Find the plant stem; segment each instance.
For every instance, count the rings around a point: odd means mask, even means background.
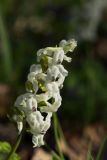
[[[12,150],[6,160],[11,160],[12,156],[16,151],[19,146],[20,142],[22,138],[23,133],[23,129],[21,133],[19,134],[21,135],[18,135],[15,145],[14,145]]]
[[[58,127],[56,114],[54,113],[53,117],[54,119],[54,133],[57,147],[59,154],[62,160],[64,160],[64,157],[60,147],[58,133]]]
[[[63,140],[65,144],[67,144],[63,131],[60,123],[57,115],[56,114],[57,125],[58,127],[59,135]]]

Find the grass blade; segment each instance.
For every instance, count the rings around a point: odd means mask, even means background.
[[[97,155],[96,160],[100,160],[101,155],[106,141],[107,139],[107,137],[105,137],[100,147]]]

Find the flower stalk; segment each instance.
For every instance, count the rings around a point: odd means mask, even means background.
[[[57,118],[55,113],[53,114],[54,124],[54,134],[55,138],[58,151],[61,158],[61,160],[64,160],[64,156],[61,150],[61,148],[59,142],[58,129],[59,129],[58,126]]]
[[[23,129],[20,134],[18,136],[16,142],[13,147],[11,151],[6,159],[7,160],[12,160],[13,153],[14,154],[17,150],[18,146],[19,147],[22,137],[23,133]]]

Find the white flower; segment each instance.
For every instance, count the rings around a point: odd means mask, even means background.
[[[17,125],[19,133],[20,134],[23,128],[23,122],[18,122],[17,120]]]
[[[38,103],[40,103],[42,101],[47,101],[48,100],[50,96],[49,95],[47,91],[46,93],[36,94],[35,96]]]
[[[21,96],[18,96],[14,104],[16,108],[17,107],[20,109],[21,106],[25,106],[26,105],[24,95],[19,95]]]
[[[72,58],[65,55],[64,56],[64,60],[70,63],[72,60]]]
[[[58,65],[57,65],[61,74],[65,77],[68,75],[68,71],[63,67],[64,66],[60,64]]]
[[[27,115],[27,118],[26,119],[30,127],[30,129],[31,133],[36,135],[37,133],[37,135],[41,133],[42,133],[43,120],[44,118],[40,112],[41,111],[38,111],[34,112],[30,113],[32,114]]]
[[[44,94],[40,95],[42,94],[38,95],[42,97],[39,97],[40,100],[46,103],[44,105],[40,107],[41,112],[56,112],[60,106],[61,104],[62,99],[60,95],[60,92],[57,82],[49,82],[51,83],[46,83],[46,86],[47,92],[43,95]],[[52,103],[48,100],[53,99],[53,102]],[[37,100],[38,102],[38,97]]]
[[[56,94],[56,95],[53,96],[55,97],[51,97],[55,100],[54,101],[53,103],[50,103],[47,101],[45,106],[40,107],[41,112],[51,113],[52,112],[56,112],[61,105],[62,99],[60,95]]]
[[[34,145],[33,147],[37,147],[38,145],[38,147],[42,145],[44,145],[44,143],[43,139],[44,135],[49,128],[50,126],[51,121],[52,113],[48,113],[45,119],[40,112],[41,111],[35,111],[28,115],[26,119],[30,127],[30,130],[33,135],[32,140],[32,141]]]
[[[42,69],[40,64],[35,65],[37,64],[33,64],[32,66],[31,64],[30,71],[31,72],[35,72],[35,74],[42,73]]]
[[[36,80],[41,78],[42,79],[44,79],[46,75],[43,73],[42,74],[42,70],[41,65],[38,64],[38,65],[33,64],[30,68],[30,73],[28,75],[28,81],[29,81],[33,83],[34,81],[38,81]]]
[[[36,111],[34,112],[30,113],[32,114],[27,115],[27,118],[26,119],[28,123],[29,124],[31,129],[31,133],[36,135],[37,134],[45,134],[45,133],[48,129],[50,126],[51,118],[52,114],[51,113],[47,114],[46,118],[44,120],[44,118],[41,113],[40,111]]]
[[[46,88],[46,92],[44,93],[39,94],[35,94],[35,96],[38,104],[39,103],[42,101],[46,102],[47,101],[51,98],[55,96],[54,95],[58,94],[56,93],[61,94],[59,93],[60,91],[59,90],[58,83],[53,81],[54,82],[47,82],[44,84]]]
[[[36,110],[37,108],[37,103],[36,99],[35,99],[33,94],[29,93],[25,93],[27,94],[24,94],[20,96],[16,99],[15,106],[19,108],[19,110],[23,111],[25,114],[26,115]]]
[[[60,71],[59,73],[59,69],[56,65],[52,65],[49,69],[48,67],[47,74],[47,81],[50,81],[48,80],[52,81],[56,79],[58,76],[59,78]]]
[[[28,81],[31,82],[32,86],[33,84],[33,88],[35,92],[35,94],[38,90],[38,82],[36,78],[36,73],[34,72],[30,72],[28,75]],[[27,90],[28,92],[30,91],[28,90]],[[31,90],[30,92],[32,92]]]
[[[62,62],[64,58],[64,53],[63,49],[59,49],[61,48],[58,49],[54,51],[53,60],[53,64],[62,63]]]
[[[28,81],[32,83],[34,91],[35,91],[35,94],[37,92],[39,88],[38,84],[39,80],[45,81],[46,77],[46,74],[42,73],[40,73],[30,72],[28,75]]]
[[[14,115],[13,118],[13,120],[17,122],[17,126],[19,133],[20,134],[23,128],[23,117],[22,116]]]
[[[73,52],[73,51],[77,45],[77,42],[73,39],[67,41],[66,40],[62,40],[59,44],[60,47],[64,47],[63,48],[65,52],[71,51],[69,52]]]
[[[46,83],[46,87],[48,95],[49,98],[54,97],[52,96],[60,92],[59,89],[57,82],[49,82],[51,83]]]
[[[41,59],[45,54],[49,60],[49,61],[52,60],[52,63],[49,64],[52,64],[53,62],[53,64],[62,63],[62,62],[64,58],[64,54],[65,54],[63,50],[63,48],[59,47],[54,48],[56,47],[48,47],[44,49],[40,49],[37,53],[37,58],[39,63]]]
[[[28,81],[32,82],[33,84],[33,81],[37,80],[36,79],[36,75],[38,75],[34,72],[30,72],[28,75]]]
[[[44,79],[45,78],[45,74],[42,73],[42,69],[40,64],[37,65],[33,64],[30,68],[30,74],[29,72],[27,79],[28,77],[28,81],[32,83],[34,91],[35,91],[35,94],[38,90],[38,78],[41,79],[39,78]],[[28,91],[29,91],[29,90],[28,89]]]
[[[32,139],[33,145],[34,143],[33,147],[39,147],[43,145],[44,145],[44,143],[43,139],[44,135],[40,134],[38,135],[33,135]]]
[[[52,65],[47,71],[47,80],[48,82],[51,81],[49,82],[53,81],[57,82],[57,83],[59,87],[63,86],[63,81],[64,83],[65,78],[68,74],[68,71],[60,64],[58,65]]]
[[[52,113],[48,113],[45,119],[45,122],[43,128],[44,132],[45,132],[50,128],[51,122]]]
[[[42,55],[43,55],[44,49],[41,49],[37,51],[37,60],[39,63]]]

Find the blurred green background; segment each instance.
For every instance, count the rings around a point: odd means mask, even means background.
[[[59,43],[60,40],[74,38],[78,41],[78,45],[74,52],[71,56],[73,59],[71,64],[64,63],[69,72],[69,76],[66,78],[64,87],[62,93],[63,101],[58,113],[61,121],[65,123],[65,126],[70,126],[73,130],[73,127],[79,126],[79,128],[83,128],[89,124],[97,122],[97,123],[102,122],[105,126],[107,123],[107,9],[107,4],[106,0],[53,0],[55,1],[47,0],[38,0],[40,1],[32,0],[5,0],[0,2],[0,98],[0,114],[1,123],[5,121],[7,112],[8,112],[9,108],[14,102],[14,101],[18,95],[25,92],[25,86],[24,86],[29,69],[30,65],[36,62],[36,51],[41,48],[48,46],[54,46]]]

